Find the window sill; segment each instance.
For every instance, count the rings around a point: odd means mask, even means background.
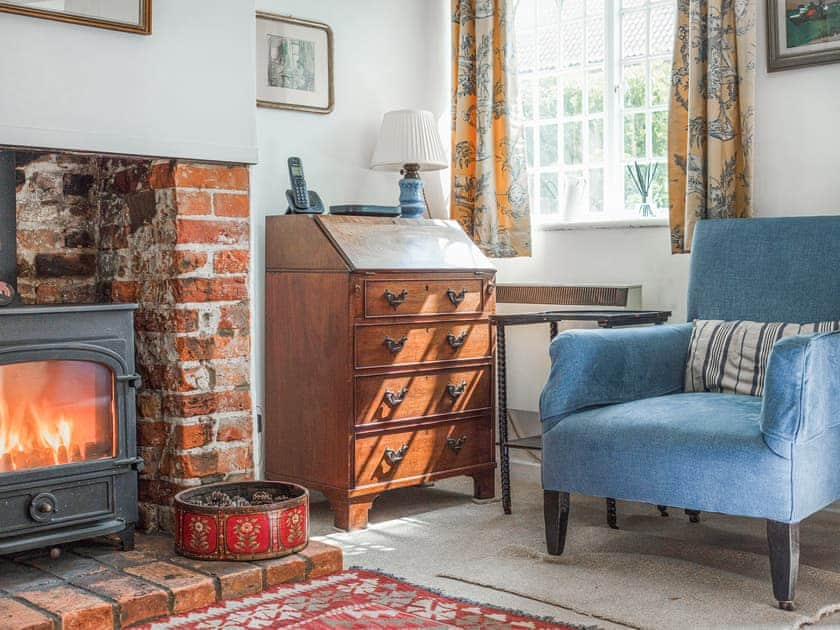
[[[660,228],[669,226],[669,219],[665,217],[659,217],[655,218],[622,219],[606,220],[578,221],[544,220],[536,223],[535,228],[539,231],[570,231],[604,229]]]

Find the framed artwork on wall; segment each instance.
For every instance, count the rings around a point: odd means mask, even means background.
[[[0,11],[34,17],[147,35],[151,34],[152,10],[152,0],[109,0],[105,2],[92,2],[88,0],[0,0]]]
[[[330,27],[322,23],[257,11],[256,28],[256,64],[257,106],[328,114],[334,109],[333,68],[333,36]]]
[[[840,0],[769,0],[768,5],[768,69],[770,72],[798,67],[840,62]]]

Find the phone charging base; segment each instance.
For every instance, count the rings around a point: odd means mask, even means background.
[[[310,190],[308,191],[309,199],[309,208],[301,208],[296,206],[294,202],[294,196],[293,191],[290,189],[286,191],[286,196],[288,204],[288,208],[287,212],[291,214],[322,214],[325,210],[322,201],[317,192]]]

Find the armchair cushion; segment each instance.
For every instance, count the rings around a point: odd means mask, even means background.
[[[586,410],[569,415],[543,435],[543,487],[548,489],[693,509],[767,518],[788,522],[792,512],[792,462],[777,455],[764,444],[760,427],[761,399],[743,395],[697,393],[679,393]]]
[[[785,458],[792,458],[793,445],[823,439],[824,434],[834,427],[840,427],[840,331],[813,335],[795,336],[782,339],[775,344],[768,364],[765,394],[761,414],[761,429],[767,444],[773,451]]]
[[[740,394],[759,396],[763,395],[767,362],[776,341],[789,336],[840,330],[840,321],[831,321],[807,324],[791,323],[768,323],[748,321],[694,320],[692,335],[685,374],[685,392],[710,392]]]
[[[552,366],[548,381],[541,395],[540,409],[544,433],[570,414],[580,410],[598,406],[620,403],[682,391],[685,362],[692,329],[691,323],[678,325],[637,328],[569,330],[558,335],[550,346]]]

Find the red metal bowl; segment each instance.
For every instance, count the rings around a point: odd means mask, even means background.
[[[260,481],[213,484],[180,492],[174,497],[175,519],[175,550],[181,555],[198,560],[257,560],[281,557],[300,551],[309,543],[309,494],[306,488],[292,483]],[[223,507],[191,504],[190,499],[208,496],[214,491],[221,491],[231,496],[252,496],[255,491],[264,491],[276,496],[282,494],[292,498],[283,501],[260,505]]]

